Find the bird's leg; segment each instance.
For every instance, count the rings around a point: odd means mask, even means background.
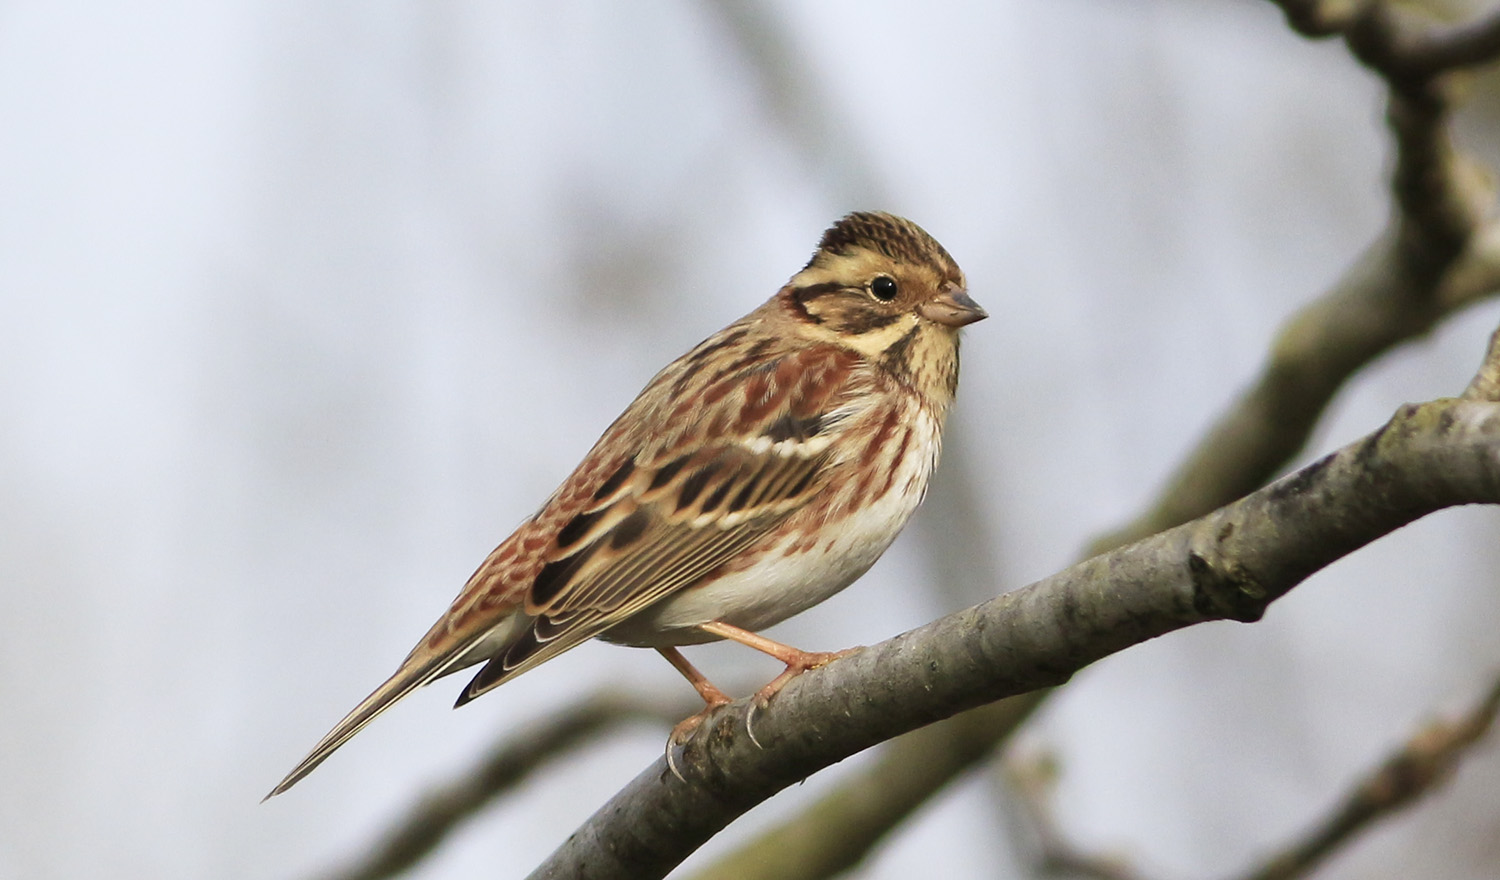
[[[675,726],[667,742],[665,754],[665,760],[670,771],[681,781],[686,781],[676,764],[676,750],[681,747],[714,709],[732,702],[732,698],[714,685],[699,671],[674,647],[657,647],[657,651],[692,684],[706,705],[702,711],[683,720]]]
[[[674,647],[659,647],[655,649],[684,676],[695,689],[706,704],[705,709],[679,723],[672,732],[671,741],[681,744],[698,727],[713,710],[720,706],[732,702],[732,698],[713,684],[698,670]]]
[[[750,631],[718,621],[698,625],[701,630],[737,642],[765,653],[786,664],[786,670],[757,692],[756,698],[763,703],[780,690],[790,680],[805,671],[825,665],[833,660],[860,650],[858,647],[834,652],[808,652],[775,641]]]
[[[769,700],[790,681],[807,670],[822,666],[834,660],[862,649],[858,647],[832,652],[806,652],[743,629],[720,621],[712,621],[698,626],[700,630],[737,642],[765,653],[783,662],[786,666],[785,670],[755,694],[746,716],[746,727],[751,739],[760,745],[754,734],[753,722],[756,711],[768,704]]]

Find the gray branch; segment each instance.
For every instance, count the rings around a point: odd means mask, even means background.
[[[730,821],[787,786],[870,746],[985,703],[1066,681],[1073,673],[1104,656],[1186,626],[1217,619],[1257,621],[1267,606],[1318,569],[1434,510],[1467,503],[1500,503],[1500,404],[1467,400],[1446,400],[1403,407],[1382,429],[1243,499],[1199,519],[1071,567],[1056,575],[873,646],[794,679],[757,718],[758,747],[744,732],[744,701],[725,707],[701,727],[678,762],[684,778],[675,778],[658,759],[605,805],[534,873],[532,878],[660,878]]]

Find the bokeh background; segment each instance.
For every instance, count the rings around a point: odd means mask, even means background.
[[[943,474],[933,506],[862,583],[773,633],[807,649],[873,642],[1064,566],[1087,541],[1135,513],[1259,365],[1278,322],[1335,278],[1385,222],[1387,146],[1377,84],[1338,47],[1292,36],[1271,4],[1249,0],[688,3],[52,3],[0,4],[0,877],[271,878],[307,876],[356,855],[427,786],[461,770],[492,740],[603,685],[676,693],[686,686],[655,654],[591,643],[458,712],[447,711],[461,681],[444,680],[394,709],[285,797],[257,802],[324,731],[393,668],[491,547],[536,507],[657,368],[770,295],[806,259],[824,226],[850,209],[878,207],[913,217],[947,245],[993,318],[968,332],[955,434],[967,472]],[[1069,837],[1165,878],[1230,874],[1323,814],[1339,791],[1436,710],[1467,705],[1500,663],[1500,515],[1464,509],[1416,524],[1319,574],[1254,625],[1202,625],[1089,668],[1028,727],[1023,746],[1055,750],[1063,766],[1056,806]],[[565,760],[478,818],[414,874],[425,878],[521,876],[660,750],[664,730],[641,724]],[[1327,878],[1495,877],[1500,867],[1500,746],[1487,745],[1431,803],[1375,830],[1324,872]],[[992,778],[962,782],[891,838],[862,870],[865,878],[1026,876]],[[1467,381],[1500,314],[1491,302],[1381,360],[1340,395],[1308,456],[1374,429],[1399,403],[1457,393]],[[935,583],[924,541],[943,528],[941,492],[956,482],[976,488],[989,538],[973,552],[1000,572],[999,583]],[[700,853],[694,864],[806,804],[862,761],[855,758],[761,807]],[[753,652],[710,645],[691,657],[742,693],[776,670]],[[1492,127],[1481,113],[1463,123],[1482,149]]]

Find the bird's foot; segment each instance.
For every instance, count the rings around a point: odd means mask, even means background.
[[[667,740],[664,758],[669,770],[679,781],[687,782],[678,765],[678,758],[685,750],[689,740],[714,710],[731,702],[730,698],[720,692],[719,697],[711,700],[705,697],[706,706],[703,710],[682,720],[673,729]]]
[[[785,670],[761,689],[752,697],[746,712],[745,725],[748,736],[757,747],[764,748],[756,737],[753,727],[756,714],[768,706],[772,697],[794,678],[811,669],[820,667],[840,658],[862,650],[862,645],[833,652],[810,652],[791,649],[777,655],[786,665]]]

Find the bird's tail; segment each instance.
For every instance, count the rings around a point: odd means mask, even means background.
[[[380,714],[416,689],[465,665],[470,645],[462,645],[440,655],[430,657],[423,661],[410,656],[396,672],[361,702],[324,736],[304,759],[279,783],[266,795],[265,800],[284,792],[310,773],[335,751]]]

